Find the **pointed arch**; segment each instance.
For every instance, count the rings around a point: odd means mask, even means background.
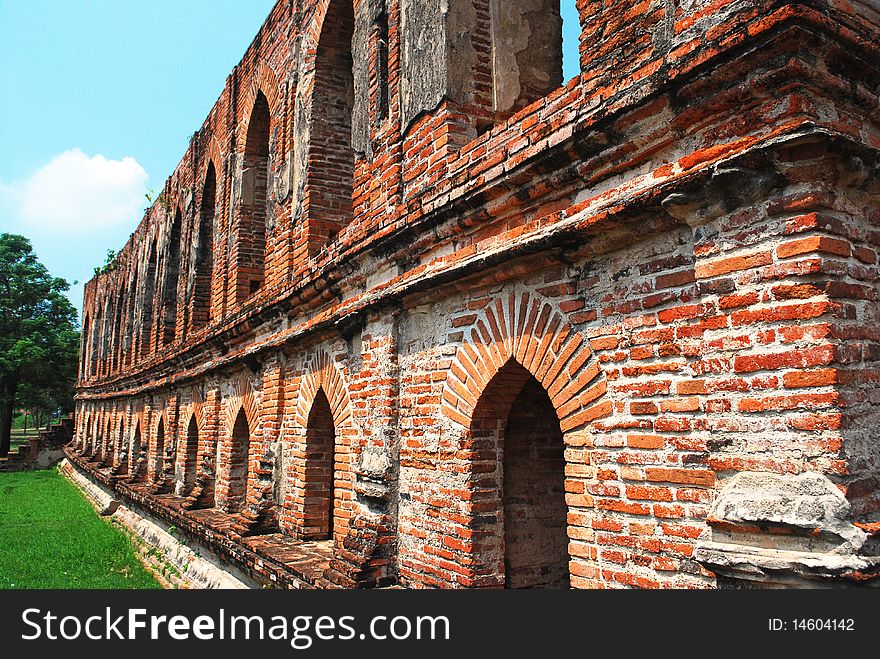
[[[123,318],[124,296],[123,286],[120,284],[116,292],[115,299],[115,315],[111,340],[109,360],[109,369],[111,373],[115,373],[119,369],[120,346],[122,339],[122,324]]]
[[[157,483],[161,478],[164,469],[166,433],[165,415],[164,412],[159,417],[156,429],[155,438],[155,453],[153,457],[152,474],[152,482]]]
[[[334,528],[339,527],[334,522],[338,510],[335,484],[337,471],[336,466],[336,432],[332,409],[324,390],[320,387],[314,399],[305,428],[305,454],[300,477],[302,507],[301,538],[311,540],[333,539]]]
[[[135,326],[135,309],[137,306],[137,297],[139,292],[140,274],[137,262],[136,261],[132,268],[129,284],[129,289],[126,302],[127,306],[125,325],[125,333],[122,344],[122,351],[120,362],[131,365],[135,362],[139,348],[136,335]]]
[[[228,487],[227,502],[225,508],[227,512],[234,513],[241,512],[246,502],[248,484],[251,480],[250,449],[253,426],[249,421],[245,408],[241,406],[234,420],[231,432],[231,453],[228,474]]]
[[[481,577],[509,588],[567,588],[569,583],[567,506],[565,496],[565,442],[556,411],[546,391],[533,375],[512,357],[492,378],[477,402],[470,428],[470,443],[473,448],[472,471],[479,479],[481,514],[474,517],[472,527],[487,539],[475,553],[475,564],[483,569]]]
[[[84,315],[81,343],[80,370],[81,379],[86,380],[89,376],[88,366],[89,362],[90,334],[90,317],[88,311]]]
[[[248,121],[243,148],[241,195],[237,231],[234,243],[236,270],[235,287],[236,301],[242,302],[259,291],[264,286],[267,242],[267,223],[269,198],[268,189],[272,116],[267,98],[262,91],[257,91]]]
[[[461,428],[469,428],[478,399],[490,381],[511,358],[533,375],[547,392],[559,417],[563,433],[573,431],[611,413],[611,402],[603,399],[607,386],[604,376],[592,353],[588,342],[551,303],[527,292],[511,292],[487,305],[471,327],[468,338],[460,347],[446,377],[442,397],[442,411],[448,419]]]
[[[611,402],[605,398],[606,379],[591,351],[589,342],[550,301],[526,291],[509,291],[490,300],[473,319],[446,375],[440,408],[469,457],[463,477],[480,491],[478,507],[471,499],[452,500],[448,503],[460,511],[459,519],[467,532],[484,538],[460,564],[464,582],[478,586],[522,588],[569,586],[568,507],[566,496],[566,448],[584,444],[581,434],[589,432],[591,423],[612,413]]]
[[[151,240],[147,253],[145,275],[143,285],[143,292],[141,308],[141,322],[140,353],[142,357],[149,355],[153,346],[154,303],[157,273],[157,241],[155,237]]]
[[[126,425],[128,421],[125,414],[120,412],[118,417],[117,424],[116,454],[114,462],[114,472],[119,475],[123,475],[127,474],[128,468],[127,460],[128,454],[125,442]]]
[[[163,346],[173,343],[176,334],[178,293],[180,276],[180,254],[183,214],[179,205],[175,211],[174,219],[169,230],[163,287],[163,320],[161,330]]]
[[[111,291],[105,291],[104,311],[103,315],[104,321],[103,327],[101,331],[101,346],[99,375],[104,376],[108,374],[110,369],[110,351],[112,347],[112,329],[114,314],[114,303]]]
[[[211,284],[213,276],[214,253],[214,239],[217,198],[217,174],[214,162],[209,160],[203,183],[201,203],[199,210],[198,234],[195,241],[196,248],[195,265],[195,276],[192,305],[192,325],[194,329],[200,329],[211,322]]]
[[[280,83],[276,74],[266,61],[261,59],[257,64],[254,75],[251,77],[250,84],[245,87],[240,102],[241,108],[249,108],[252,112],[258,96],[262,93],[268,104],[270,117],[280,117],[283,111],[284,91],[283,87]],[[239,148],[244,149],[244,143],[240,143]],[[245,123],[250,121],[250,112]]]
[[[240,411],[243,410],[252,429],[258,428],[260,417],[259,408],[255,390],[252,383],[243,375],[235,381],[232,394],[225,400],[224,411],[224,422],[227,433],[231,433]]]
[[[101,333],[103,325],[103,306],[98,303],[98,309],[95,315],[94,323],[92,328],[91,339],[91,345],[89,351],[90,358],[89,377],[95,377],[100,375],[100,361],[101,339]]]
[[[354,12],[352,0],[330,0],[321,24],[315,56],[315,68],[311,107],[311,129],[307,170],[309,215],[308,240],[309,253],[314,254],[351,222],[353,214],[353,187],[355,154],[352,137],[354,102],[354,62],[352,44],[354,33]]]
[[[112,440],[111,430],[112,426],[112,412],[108,410],[106,413],[104,428],[104,433],[102,439],[102,458],[103,462],[108,464],[109,459],[114,455],[114,446]]]
[[[182,471],[182,480],[180,494],[187,496],[195,485],[198,465],[198,455],[200,430],[198,418],[195,414],[191,414],[186,425],[185,443],[185,447]]]
[[[333,361],[324,351],[313,356],[306,369],[306,373],[301,379],[296,416],[296,422],[298,427],[304,428],[308,426],[308,419],[319,391],[323,390],[330,404],[334,424],[338,428],[349,425],[351,421],[351,408],[349,394],[341,374]]]
[[[142,435],[141,429],[143,426],[141,418],[142,413],[139,412],[134,416],[133,421],[134,426],[130,441],[129,462],[128,471],[133,482],[139,482],[145,477],[147,454]]]

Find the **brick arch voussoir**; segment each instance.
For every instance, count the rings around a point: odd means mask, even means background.
[[[182,410],[180,417],[184,424],[179,427],[185,433],[188,429],[192,418],[195,418],[200,433],[204,426],[205,415],[204,408],[204,402],[198,387],[192,389],[189,402]]]
[[[323,390],[329,401],[336,428],[344,428],[351,424],[352,414],[349,394],[342,375],[337,367],[326,353],[322,352],[316,356],[306,374],[302,377],[299,393],[299,399],[295,416],[298,427],[305,429],[308,425],[308,419],[319,390]]]
[[[205,153],[199,166],[198,175],[198,179],[194,185],[198,193],[197,207],[200,211],[204,202],[205,183],[207,178],[209,166],[213,164],[215,172],[215,182],[218,192],[222,183],[223,165],[225,159],[222,147],[216,136],[212,133],[209,139]]]
[[[313,57],[306,58],[314,62],[314,56],[317,52],[324,24],[332,2],[342,2],[347,1],[351,2],[354,0],[317,0],[310,25],[304,32],[303,49],[303,53]]]
[[[458,351],[446,375],[441,407],[445,417],[464,429],[470,428],[476,408],[489,383],[507,363],[513,360],[530,373],[545,389],[558,415],[562,432],[574,432],[611,413],[611,404],[605,397],[607,386],[604,374],[593,357],[589,343],[549,301],[527,292],[500,296],[484,307]]]
[[[163,403],[161,410],[154,410],[151,421],[151,438],[158,438],[158,431],[160,423],[163,424],[165,435],[166,442],[171,431],[169,424],[168,411],[167,404]]]
[[[254,390],[250,383],[244,378],[240,378],[236,383],[234,392],[225,402],[224,409],[226,433],[231,436],[236,420],[240,411],[244,410],[250,432],[253,435],[257,429],[260,419],[259,408]]]
[[[239,131],[237,149],[243,152],[247,139],[247,128],[250,124],[252,114],[258,93],[262,92],[266,99],[269,107],[270,126],[275,126],[282,118],[284,94],[279,84],[276,74],[265,60],[260,60],[254,73],[241,98],[241,106],[246,113],[243,117],[244,130]]]
[[[140,439],[142,447],[146,439],[144,430],[145,426],[144,412],[143,409],[136,408],[131,414],[129,420],[130,425],[129,444],[134,440],[135,433],[140,429]]]

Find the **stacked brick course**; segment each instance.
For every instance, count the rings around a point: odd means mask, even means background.
[[[880,443],[878,437],[880,150],[880,13],[869,1],[579,1],[581,75],[558,87],[561,40],[555,3],[470,0],[279,0],[158,199],[121,252],[120,268],[87,284],[76,437],[69,455],[80,468],[273,584],[353,587],[691,587],[871,583],[880,568]]]

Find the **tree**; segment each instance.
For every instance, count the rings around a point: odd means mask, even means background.
[[[28,240],[21,235],[0,234],[0,457],[7,456],[10,446],[12,419],[21,387],[29,400],[39,399],[68,411],[71,407],[78,360],[79,334],[76,310],[64,294],[70,287],[64,279],[52,277],[48,271],[37,259]]]

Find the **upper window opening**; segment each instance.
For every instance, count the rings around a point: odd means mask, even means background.
[[[176,334],[177,308],[177,302],[179,278],[181,229],[182,221],[182,214],[180,208],[177,208],[170,233],[164,287],[164,314],[162,332],[162,344],[166,345],[173,342]]]
[[[352,144],[352,116],[354,104],[354,89],[352,43],[354,24],[354,14],[351,0],[333,0],[324,19],[316,57],[316,67],[313,97],[313,120],[309,159],[309,253],[314,254],[326,244],[329,238],[350,223],[353,212],[352,202],[354,169],[354,152]]]
[[[198,229],[196,264],[196,273],[192,309],[192,321],[195,328],[204,327],[211,320],[211,283],[213,267],[213,244],[214,222],[216,203],[216,172],[212,161],[208,166],[203,190]]]
[[[157,246],[154,238],[149,249],[143,297],[142,310],[142,327],[140,349],[142,357],[150,354],[151,350],[153,336],[153,329],[154,301],[157,270]]]
[[[270,129],[271,119],[268,101],[262,92],[258,92],[248,126],[243,163],[241,204],[239,229],[236,243],[237,263],[236,299],[242,301],[262,288],[265,281],[266,237],[270,143]]]

